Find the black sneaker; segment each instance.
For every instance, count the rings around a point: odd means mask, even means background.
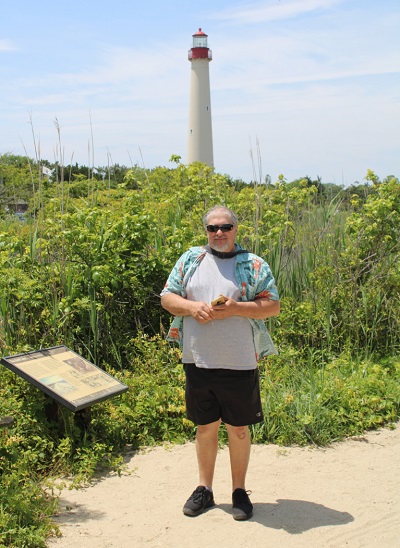
[[[183,508],[183,513],[188,516],[196,516],[202,513],[206,509],[215,505],[213,493],[207,489],[203,486],[198,486],[186,502]]]
[[[253,516],[253,506],[249,498],[248,493],[244,489],[238,488],[232,493],[233,513],[233,518],[236,520],[246,520]]]

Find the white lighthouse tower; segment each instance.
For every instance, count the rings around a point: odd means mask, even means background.
[[[212,59],[212,53],[207,44],[207,36],[200,28],[193,36],[193,46],[188,53],[188,58],[191,63],[190,98],[189,117],[188,153],[187,162],[189,164],[198,161],[213,167],[213,153],[212,130],[211,108],[210,91],[209,68],[209,63]]]

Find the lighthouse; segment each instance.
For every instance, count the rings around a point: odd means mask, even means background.
[[[191,63],[190,94],[189,117],[188,152],[187,163],[189,164],[198,161],[213,167],[213,153],[212,130],[211,108],[210,91],[209,64],[212,59],[212,52],[208,47],[207,38],[209,37],[200,28],[193,36],[193,44],[188,53],[188,59]]]

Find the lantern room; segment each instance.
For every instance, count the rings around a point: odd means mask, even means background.
[[[203,32],[201,28],[199,28],[199,31],[193,35],[193,47],[197,48],[198,47],[203,47],[207,48],[207,39],[208,35],[207,35]]]
[[[189,61],[196,59],[206,59],[210,61],[212,60],[212,53],[208,46],[207,41],[208,35],[203,32],[201,28],[193,35],[193,47],[188,51],[188,57]]]

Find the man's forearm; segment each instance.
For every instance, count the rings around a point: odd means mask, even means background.
[[[225,303],[225,304],[212,307],[216,319],[224,319],[233,316],[238,316],[250,319],[264,319],[278,315],[280,311],[280,301],[268,299],[266,298],[258,299],[254,301],[238,301],[228,298]]]
[[[215,319],[221,319],[232,316],[238,316],[253,319],[264,319],[278,315],[280,311],[280,302],[275,300],[267,299],[259,299],[255,301],[239,302],[230,299],[223,305],[211,307],[206,303],[201,303],[189,300],[173,293],[166,293],[161,298],[161,303],[162,307],[175,316],[192,316],[201,321]]]
[[[175,316],[186,316],[191,315],[192,302],[174,293],[165,293],[161,298],[161,303],[162,307]]]
[[[280,301],[268,299],[257,299],[259,300],[244,302],[238,302],[237,316],[246,317],[252,319],[265,319],[271,317],[277,316],[280,312]]]

